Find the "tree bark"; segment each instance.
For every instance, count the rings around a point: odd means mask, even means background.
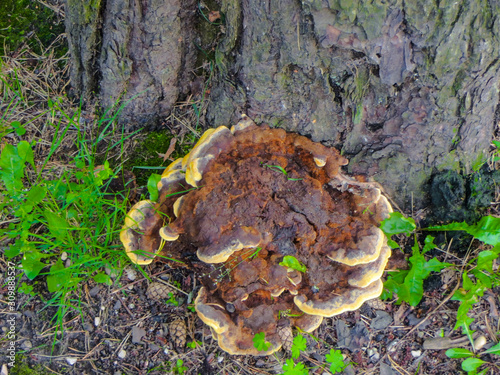
[[[339,148],[350,160],[348,172],[374,177],[404,210],[412,203],[418,208],[425,204],[431,174],[450,169],[467,173],[485,158],[494,130],[500,119],[499,91],[500,45],[499,0],[387,1],[326,0],[278,1],[221,0],[220,9],[225,19],[223,39],[219,40],[215,54],[217,76],[211,81],[210,102],[205,119],[212,126],[233,124],[243,112],[259,123],[265,123],[309,136],[314,140]],[[172,0],[94,0],[92,6],[84,6],[79,0],[67,0],[67,27],[72,57],[72,84],[77,95],[97,98],[103,107],[137,96],[127,106],[120,119],[131,126],[154,123],[169,112],[175,102],[189,91],[190,72],[197,58],[193,46],[199,37],[193,24],[206,22],[203,17],[196,16],[195,3]]]

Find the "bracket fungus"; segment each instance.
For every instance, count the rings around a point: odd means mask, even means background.
[[[159,202],[142,201],[134,206],[127,217],[121,236],[127,253],[133,262],[143,265],[151,262],[157,252],[169,258],[182,261],[196,272],[202,285],[195,302],[197,314],[210,327],[221,348],[232,354],[267,355],[279,349],[282,343],[277,330],[283,324],[296,326],[307,332],[315,330],[326,317],[357,309],[367,300],[378,297],[382,291],[381,276],[391,253],[379,224],[393,209],[375,184],[360,181],[343,175],[340,168],[348,162],[338,151],[284,130],[255,125],[249,118],[245,118],[230,129],[224,126],[206,131],[188,155],[167,167],[158,184]],[[263,331],[270,345],[267,351],[258,351],[253,345],[253,336]]]

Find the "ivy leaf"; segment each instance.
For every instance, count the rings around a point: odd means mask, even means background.
[[[307,271],[307,267],[305,265],[298,261],[298,259],[293,256],[292,256],[286,255],[288,256],[284,256],[283,261],[279,263],[279,265],[299,271],[304,273]]]
[[[260,333],[255,334],[252,341],[255,348],[259,351],[266,351],[270,348],[271,344],[272,343],[267,342],[265,338],[265,334],[264,332],[260,332]]]
[[[445,353],[449,358],[466,358],[474,356],[474,353],[466,349],[460,348],[450,348],[452,349],[448,349]]]
[[[161,179],[161,175],[153,173],[148,179],[147,186],[148,191],[150,195],[150,199],[154,202],[156,202],[159,196],[159,193],[157,185],[158,183]]]
[[[291,347],[292,354],[292,358],[296,358],[295,359],[299,357],[301,351],[305,351],[307,346],[307,340],[301,335],[297,335],[293,340],[292,349]]]
[[[339,373],[344,370],[346,366],[342,354],[340,350],[337,350],[331,349],[329,354],[326,355],[326,361],[330,363],[330,371],[335,374],[335,373]]]
[[[478,358],[468,358],[462,362],[462,369],[465,371],[473,371],[477,370],[480,366],[488,362],[486,362]]]
[[[408,234],[416,229],[416,225],[414,220],[412,218],[408,218],[404,217],[401,213],[397,212],[392,212],[389,217],[381,222],[380,228],[389,238],[391,235],[404,233]]]

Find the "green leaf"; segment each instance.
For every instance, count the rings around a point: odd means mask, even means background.
[[[99,166],[94,169],[94,181],[96,186],[100,186],[103,185],[104,180],[108,179],[109,178],[113,175],[113,171],[112,170],[109,166],[109,161],[106,160],[102,166]]]
[[[17,146],[17,148],[18,154],[22,161],[24,163],[28,162],[29,163],[35,168],[34,158],[34,154],[32,149],[30,145],[27,141],[21,141]]]
[[[47,277],[47,284],[49,292],[53,293],[59,291],[64,288],[65,284],[66,286],[71,277],[65,268],[60,258],[56,263],[51,266],[49,274]]]
[[[429,275],[430,271],[425,271],[425,257],[420,253],[419,246],[415,238],[415,243],[412,248],[413,254],[409,259],[411,264],[411,268],[408,273],[405,279],[404,284],[408,287],[409,295],[409,299],[408,301],[411,306],[416,306],[421,300],[423,296],[423,280]]]
[[[24,171],[25,165],[22,159],[18,153],[18,149],[13,146],[9,144],[6,144],[0,156],[0,177],[5,185],[7,191],[12,194],[17,191],[21,190],[23,187],[22,179],[24,176]]]
[[[98,283],[103,283],[109,286],[113,285],[112,284],[112,279],[105,273],[101,272],[93,276],[93,280]]]
[[[31,188],[29,192],[27,194],[27,202],[33,205],[40,203],[45,197],[47,193],[47,187],[38,185]]]
[[[392,297],[393,292],[398,295],[398,299],[397,304],[399,304],[403,301],[409,302],[409,291],[408,286],[404,285],[404,281],[409,272],[408,270],[397,270],[399,271],[390,272],[387,280],[384,284],[385,289],[389,292],[384,295],[385,299]]]
[[[431,250],[437,247],[436,246],[434,243],[434,239],[435,239],[433,236],[427,235],[424,241],[424,246],[422,252],[422,254],[424,254],[430,250]]]
[[[495,260],[498,256],[499,255],[495,252],[490,250],[486,250],[480,252],[477,259],[477,268],[481,270],[485,270],[491,273],[493,273],[493,260]]]
[[[287,176],[287,172],[286,171],[283,167],[276,165],[263,164],[265,165],[263,166],[270,168],[270,169],[274,169],[282,173],[286,176]]]
[[[477,370],[480,366],[488,362],[486,362],[478,358],[468,358],[462,362],[462,369],[465,371],[473,371]]]
[[[10,125],[14,128],[17,135],[20,136],[24,135],[26,132],[26,130],[22,124],[18,121],[13,121]]]
[[[284,366],[283,367],[284,375],[305,375],[309,374],[303,363],[301,363],[295,364],[293,360],[294,359],[287,359]]]
[[[261,332],[254,335],[253,340],[253,344],[255,348],[259,351],[266,351],[270,348],[271,344],[265,340],[265,332]]]
[[[331,365],[330,367],[330,371],[335,374],[335,373],[339,373],[344,370],[346,366],[342,354],[340,350],[337,350],[331,349],[329,354],[326,355],[326,361],[330,363]]]
[[[158,183],[161,179],[161,175],[152,173],[148,179],[147,186],[148,191],[150,194],[150,199],[154,202],[156,202],[159,196],[159,193],[157,185]]]
[[[445,353],[449,358],[465,358],[474,356],[474,353],[466,349],[460,348],[450,348],[452,349],[448,349]]]
[[[433,258],[431,259],[425,263],[424,268],[428,273],[433,272],[438,272],[447,267],[451,267],[453,265],[450,263],[443,263],[438,260],[439,259]]]
[[[49,230],[54,237],[62,242],[66,237],[68,229],[69,231],[69,226],[66,220],[62,217],[57,214],[47,210],[45,210],[43,214],[47,220]]]
[[[9,258],[12,258],[20,254],[22,250],[22,245],[20,241],[16,241],[14,244],[10,244],[8,248],[5,251],[5,256]]]
[[[291,347],[292,354],[292,358],[297,358],[300,356],[300,352],[306,350],[307,345],[307,341],[303,336],[299,334],[300,335],[295,336],[293,340],[292,349]]]
[[[500,357],[500,343],[499,343],[485,351],[483,354],[487,354],[485,353],[499,355]]]
[[[429,227],[428,230],[441,231],[460,230],[465,231],[471,235],[487,244],[495,246],[500,244],[500,218],[495,217],[491,216],[484,216],[476,225],[469,225],[465,222],[459,223],[453,223],[446,225]]]
[[[388,246],[392,249],[396,249],[400,247],[394,240],[388,238],[387,241]]]
[[[304,273],[307,271],[307,267],[305,265],[298,261],[298,259],[293,256],[292,256],[286,255],[288,256],[284,256],[283,261],[279,263],[279,265],[299,271]]]
[[[31,249],[24,252],[23,258],[21,262],[23,269],[28,279],[33,280],[40,272],[46,265],[39,260],[47,257],[46,255],[39,253],[37,250]]]
[[[412,218],[408,218],[404,217],[401,213],[397,212],[392,212],[389,217],[381,222],[380,229],[389,237],[392,235],[397,234],[404,233],[408,234],[416,229],[416,225],[414,220]]]

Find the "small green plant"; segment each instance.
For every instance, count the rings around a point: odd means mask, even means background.
[[[385,290],[384,299],[391,298],[395,292],[398,297],[397,303],[400,304],[403,300],[413,306],[418,305],[423,297],[423,282],[429,276],[431,272],[440,272],[444,267],[453,266],[449,263],[443,263],[435,258],[426,261],[424,254],[437,246],[434,243],[434,237],[428,235],[425,239],[425,243],[422,252],[415,235],[415,242],[412,248],[412,255],[409,259],[410,266],[410,270],[399,270],[394,272],[390,272],[385,285]]]
[[[306,350],[307,346],[307,340],[301,335],[299,334],[294,337],[292,346],[291,351],[292,349],[292,358],[297,359],[300,355],[301,352]]]
[[[259,351],[266,351],[270,348],[271,344],[270,342],[266,341],[265,335],[264,331],[259,333],[255,334],[253,338],[253,344],[255,348]]]
[[[463,333],[467,335],[474,349],[473,335],[474,331],[469,328],[474,319],[468,315],[470,311],[483,295],[485,290],[500,285],[500,274],[493,271],[493,263],[500,255],[500,219],[492,216],[485,216],[475,224],[470,225],[464,222],[430,227],[423,230],[428,231],[464,231],[493,248],[482,250],[464,265],[462,275],[462,286],[452,296],[452,300],[461,301],[457,313],[457,319],[454,329],[461,328]],[[446,267],[452,267],[450,263],[441,263],[435,258],[425,261],[424,253],[435,247],[433,236],[428,235],[425,239],[422,253],[416,240],[416,227],[413,220],[409,219],[398,213],[392,213],[389,218],[382,222],[381,228],[390,240],[390,235],[401,233],[408,234],[415,233],[415,243],[412,249],[413,253],[409,260],[411,266],[410,270],[402,270],[390,273],[385,285],[385,289],[382,297],[388,299],[395,292],[398,296],[398,302],[404,301],[415,307],[421,301],[423,294],[423,281],[433,271],[439,271]]]
[[[329,354],[326,355],[326,361],[331,364],[330,365],[330,370],[333,374],[342,372],[348,364],[345,364],[343,356],[340,350],[337,350],[331,349]]]
[[[177,300],[172,292],[171,291],[168,295],[169,299],[166,301],[164,302],[168,305],[169,304],[171,304],[175,306],[179,306],[179,301]]]
[[[106,191],[108,185],[120,172],[120,168],[112,169],[107,160],[97,166],[95,158],[97,144],[114,133],[111,126],[113,119],[103,119],[98,123],[95,137],[89,136],[80,131],[78,115],[71,117],[64,113],[57,100],[49,102],[48,117],[61,119],[55,122],[54,137],[46,160],[35,160],[32,144],[22,140],[16,145],[6,144],[0,156],[0,177],[3,187],[0,212],[10,218],[8,227],[0,230],[0,237],[11,242],[5,253],[6,257],[13,260],[17,257],[20,269],[30,281],[39,278],[46,281],[48,291],[53,294],[46,304],[57,307],[55,317],[59,331],[63,329],[63,319],[70,308],[80,312],[80,283],[90,280],[107,285],[112,285],[112,278],[104,271],[118,268],[118,263],[124,256],[117,241],[127,204],[126,196]],[[70,129],[76,129],[75,154],[59,175],[48,169],[49,162]],[[34,289],[25,283],[21,287],[21,291],[31,295]],[[121,146],[125,137],[109,147]],[[62,127],[62,118],[68,123]],[[4,116],[1,121],[9,121]]]
[[[185,373],[188,369],[184,364],[183,360],[179,359],[177,359],[176,363],[172,370],[173,370],[173,373],[176,374],[181,375]]]
[[[462,348],[452,348],[446,351],[446,355],[450,358],[466,358],[461,365],[462,369],[467,372],[468,375],[484,375],[488,374],[491,369],[493,373],[500,371],[500,366],[497,364],[500,363],[500,357],[493,363],[482,360],[480,357],[488,354],[492,354],[496,356],[500,356],[500,343],[479,354],[476,354],[466,349]],[[478,371],[483,365],[485,368],[479,372]]]
[[[500,161],[500,141],[493,140],[492,142],[496,149],[492,156],[492,160],[493,162],[497,162]]]
[[[303,264],[296,258],[293,256],[286,255],[283,259],[279,264],[279,265],[296,270],[303,273],[307,272],[307,267]]]
[[[200,341],[195,340],[195,341],[190,342],[186,344],[189,348],[194,349],[197,347],[202,345],[202,342]]]
[[[276,170],[280,172],[286,176],[289,181],[299,181],[303,179],[301,178],[292,178],[288,177],[288,172],[282,167],[278,165],[271,165],[263,163],[261,163],[263,166],[268,168]]]
[[[282,375],[306,375],[308,374],[308,370],[306,369],[304,364],[300,362],[299,363],[295,363],[292,359],[287,359],[284,364],[283,367],[283,371],[284,371]]]

